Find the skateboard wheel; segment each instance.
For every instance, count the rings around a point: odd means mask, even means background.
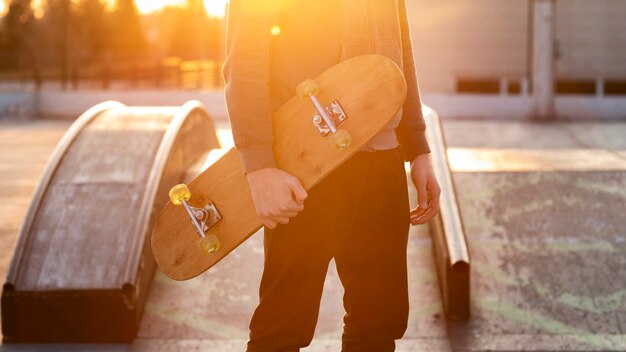
[[[186,184],[178,184],[171,188],[169,192],[169,196],[172,203],[176,205],[180,205],[182,202],[182,200],[189,200],[191,196],[191,192]]]
[[[349,147],[351,143],[351,136],[347,130],[343,129],[340,129],[331,135],[331,140],[330,140],[332,144],[336,149],[341,150],[345,149]]]
[[[302,97],[303,98],[307,98],[318,93],[319,90],[317,84],[314,80],[310,79],[301,82],[297,87],[296,91],[298,96]]]
[[[207,253],[213,253],[217,252],[220,248],[220,242],[216,235],[208,234],[210,235],[207,235],[199,241],[199,245],[202,250]]]

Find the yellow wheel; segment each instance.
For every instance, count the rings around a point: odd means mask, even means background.
[[[207,253],[213,253],[217,252],[220,248],[220,242],[216,235],[208,234],[210,235],[207,235],[199,241],[199,245],[202,250]]]
[[[336,149],[341,150],[345,149],[349,147],[351,143],[351,137],[348,131],[343,129],[339,129],[334,133],[332,134],[330,140],[332,144]]]
[[[176,185],[170,189],[169,194],[170,199],[173,204],[178,205],[182,204],[182,200],[184,200],[188,201],[191,197],[191,193],[187,185],[185,184],[179,184],[177,185]]]
[[[303,98],[307,98],[312,95],[316,95],[317,94],[319,90],[317,84],[314,80],[310,79],[307,79],[299,84],[296,89],[297,95]]]

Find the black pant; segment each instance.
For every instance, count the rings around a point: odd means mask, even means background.
[[[265,264],[260,289],[260,303],[251,319],[248,351],[296,351],[310,344],[316,326],[323,286],[330,259],[335,258],[338,273],[345,290],[343,301],[345,310],[342,351],[394,351],[396,339],[401,338],[406,329],[408,317],[407,258],[407,244],[409,221],[409,204],[402,150],[398,148],[390,150],[371,152],[358,152],[310,191],[302,212],[285,225],[278,225],[273,231],[265,227]]]

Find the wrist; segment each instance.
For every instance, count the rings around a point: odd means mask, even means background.
[[[246,175],[248,179],[253,178],[258,175],[265,174],[269,172],[270,170],[275,169],[277,168],[273,167],[261,167],[263,168],[258,168],[247,172]]]
[[[429,161],[430,159],[430,153],[424,153],[418,155],[410,161],[410,165],[412,166],[416,163],[422,163],[424,160]]]
[[[243,171],[247,174],[257,170],[265,168],[276,167],[272,149],[272,144],[251,144],[253,145],[239,146],[236,147],[241,159]]]

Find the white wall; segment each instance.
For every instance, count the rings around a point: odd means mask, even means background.
[[[556,30],[557,48],[560,53],[560,57],[557,61],[557,76],[565,78],[615,78],[626,79],[626,0],[557,0],[556,5]]]
[[[528,29],[528,0],[407,0],[417,69],[421,89],[426,93],[454,93],[454,82],[457,77],[484,78],[502,78],[517,79],[528,76],[527,61]],[[626,79],[626,0],[556,0],[556,35],[558,55],[556,79]]]
[[[423,102],[432,107],[443,118],[491,119],[496,120],[521,120],[528,119],[533,113],[533,102],[531,96],[474,95],[468,94],[433,94],[424,94]],[[626,98],[588,97],[561,95],[555,98],[556,112],[557,118],[563,120],[626,120]]]
[[[57,117],[65,117],[78,116],[92,106],[103,101],[112,100],[131,106],[179,106],[190,100],[198,100],[206,106],[211,116],[217,119],[225,119],[227,115],[226,108],[222,92],[204,92],[171,90],[107,91],[46,91],[39,93],[38,104],[38,115]]]
[[[497,79],[503,77],[517,80],[527,75],[526,59],[528,8],[527,0],[407,0],[417,72],[421,90],[426,93],[452,93],[455,89],[454,83],[456,77],[482,78],[487,77]]]
[[[0,95],[0,118],[26,118],[31,117],[37,114],[36,98],[36,94],[28,92],[23,93],[3,92]]]

